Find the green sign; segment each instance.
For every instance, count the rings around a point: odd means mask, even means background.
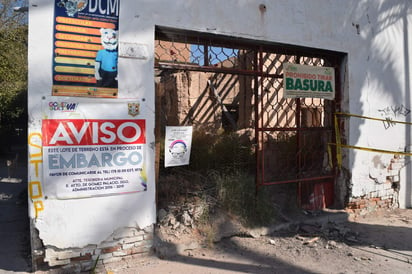
[[[316,66],[300,65],[289,63],[283,63],[284,83],[283,85],[284,89],[283,98],[321,98],[331,100],[333,100],[335,96],[335,75],[334,68],[330,67],[320,67]]]

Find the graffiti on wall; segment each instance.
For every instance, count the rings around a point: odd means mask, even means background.
[[[398,117],[402,116],[405,117],[409,115],[411,111],[411,110],[407,108],[402,104],[401,105],[389,106],[386,107],[382,109],[378,109],[378,112],[380,112],[382,117],[386,120],[384,122],[383,120],[384,128],[387,129],[391,127],[394,127],[397,123],[393,121]]]
[[[43,199],[43,195],[40,170],[41,171],[43,162],[42,157],[42,148],[41,143],[42,137],[41,133],[32,133],[28,135],[29,152],[29,168],[35,172],[30,174],[28,186],[29,196],[30,200],[32,201],[36,220],[40,212],[44,210]]]

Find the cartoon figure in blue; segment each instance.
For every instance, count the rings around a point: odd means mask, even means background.
[[[169,147],[169,151],[173,158],[178,159],[182,159],[185,155],[187,151],[187,147],[186,143],[182,140],[176,140],[172,142]]]
[[[117,78],[117,73],[118,53],[117,49],[118,45],[117,31],[110,29],[100,28],[101,36],[101,42],[104,48],[104,49],[98,51],[96,56],[95,63],[95,77],[97,81],[97,87],[103,87],[116,88],[118,87]]]

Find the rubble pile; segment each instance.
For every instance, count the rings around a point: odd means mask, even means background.
[[[353,243],[359,243],[359,238],[358,240],[359,233],[351,231],[351,229],[347,227],[343,224],[332,222],[327,222],[320,225],[303,224],[299,225],[298,232],[300,236],[311,237],[318,237],[329,241],[330,240],[348,243],[348,244]]]
[[[158,217],[159,225],[171,229],[175,230],[189,228],[195,228],[197,222],[199,222],[204,215],[207,214],[209,206],[203,203],[195,204],[191,203],[187,203],[181,206],[171,205],[165,209],[163,208],[158,211]]]
[[[301,223],[297,225],[291,227],[292,233],[291,237],[293,237],[298,240],[304,245],[312,248],[315,247],[323,247],[327,249],[331,249],[340,248],[346,245],[356,244],[360,243],[359,234],[358,232],[354,232],[343,224],[332,222],[326,222],[322,224],[315,224]],[[271,239],[270,238],[269,243],[273,245],[275,244],[275,240]],[[275,239],[280,235],[274,235]]]
[[[156,231],[160,239],[165,242],[185,242],[185,236],[190,239],[190,235],[199,234],[199,226],[200,226],[209,222],[210,215],[214,210],[216,206],[216,200],[212,197],[208,196],[202,199],[197,196],[178,204],[169,205],[158,210],[158,219]],[[193,242],[193,239],[189,240]]]

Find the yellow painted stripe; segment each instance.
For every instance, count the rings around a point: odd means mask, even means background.
[[[412,125],[412,123],[410,122],[401,121],[391,120],[379,118],[377,118],[365,116],[355,114],[345,113],[337,112],[336,115],[341,116],[353,117],[366,119],[378,121],[386,122],[390,121],[392,123],[396,123],[403,124]]]
[[[333,168],[332,152],[331,145],[329,142],[327,148],[328,155],[328,159],[329,167],[332,168]]]
[[[55,81],[75,82],[84,83],[89,83],[94,84],[96,83],[96,79],[94,77],[88,76],[83,76],[65,75],[55,75],[54,78]]]
[[[53,85],[53,95],[56,96],[75,96],[90,97],[113,98],[117,98],[118,90],[115,88],[103,88],[93,87],[77,86],[57,85]]]
[[[80,35],[64,33],[56,33],[55,37],[59,40],[75,41],[82,42],[93,43],[100,44],[101,42],[101,38],[99,37],[90,36],[84,35]]]
[[[65,89],[75,91],[83,90],[90,91],[94,91],[98,88],[92,87],[83,86],[61,85],[53,85],[53,89]]]
[[[33,204],[35,211],[35,219],[39,218],[38,217],[39,212],[44,210],[44,206],[42,201],[34,201]]]
[[[341,148],[340,143],[341,145],[341,139],[339,127],[339,123],[338,120],[337,115],[334,115],[335,132],[336,140],[336,144],[338,144],[336,147],[336,155],[338,168],[340,169],[342,165],[342,157]]]
[[[71,49],[67,49],[57,48],[55,51],[56,55],[75,56],[80,57],[84,57],[95,58],[97,53],[94,51],[76,50]]]
[[[57,48],[70,48],[84,50],[97,51],[101,49],[103,49],[102,45],[91,44],[83,43],[72,42],[64,41],[56,41],[55,44]]]
[[[56,16],[56,22],[64,24],[68,24],[75,25],[91,27],[102,28],[106,28],[115,29],[115,25],[112,23],[103,22],[99,21],[94,21],[81,19],[65,17],[58,16],[57,18]]]
[[[56,26],[56,30],[58,31],[75,33],[86,34],[95,35],[100,36],[101,34],[99,29],[94,28],[82,27],[66,25],[58,24]]]
[[[55,60],[56,63],[70,64],[81,65],[94,66],[95,60],[93,59],[74,58],[66,57],[56,57]]]
[[[94,76],[95,70],[94,68],[83,68],[79,67],[61,66],[57,66],[54,68],[56,72],[72,73],[85,74],[93,74]]]

